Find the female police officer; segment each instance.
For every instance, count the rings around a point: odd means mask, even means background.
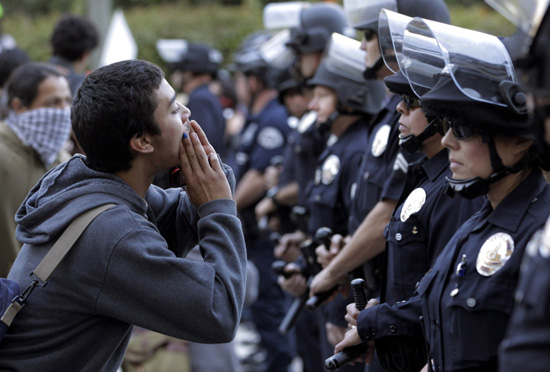
[[[326,147],[317,160],[315,179],[309,184],[306,193],[308,199],[309,219],[308,234],[313,237],[319,227],[328,227],[335,233],[347,235],[347,221],[351,205],[352,184],[355,180],[364,149],[367,143],[368,126],[372,117],[380,110],[385,93],[381,81],[366,84],[362,76],[364,52],[359,49],[359,41],[334,33],[331,38],[321,63],[310,83],[314,88],[314,96],[308,108],[317,112],[317,126],[318,130],[331,132]],[[333,301],[327,307],[340,310],[336,317],[330,319],[329,323],[334,323],[336,318],[341,324],[345,313],[345,304]],[[321,340],[323,359],[332,354],[332,348],[325,339]],[[325,323],[322,314],[323,321],[319,328],[320,333],[324,333]],[[279,281],[284,287],[285,282]]]
[[[407,152],[422,152],[424,156],[409,166],[403,192],[393,213],[385,232],[386,241],[385,262],[382,291],[380,300],[384,304],[362,311],[358,319],[361,328],[376,328],[376,353],[381,364],[386,370],[419,371],[426,362],[426,353],[422,333],[413,334],[407,331],[406,324],[398,323],[391,315],[393,304],[407,300],[413,296],[415,285],[430,268],[441,250],[463,222],[480,209],[482,202],[481,198],[470,200],[459,198],[450,198],[445,192],[446,180],[451,174],[449,167],[448,154],[441,142],[444,133],[441,119],[434,115],[425,115],[421,108],[418,95],[426,93],[427,89],[414,91],[402,72],[384,79],[386,86],[393,92],[403,97],[396,110],[402,114],[399,121],[400,145]],[[403,29],[411,18],[386,10],[380,21],[380,40],[389,40],[385,36],[391,27],[394,40],[401,24]],[[356,308],[352,303],[348,311],[353,313]],[[395,47],[399,41],[395,40],[391,43]]]
[[[448,53],[446,60],[450,76],[443,74],[433,89],[422,98],[427,109],[445,115],[448,129],[442,143],[448,148],[452,177],[448,180],[451,191],[467,198],[485,194],[488,200],[477,214],[462,226],[447,245],[430,271],[422,280],[417,290],[422,299],[423,324],[428,342],[431,368],[435,371],[497,371],[497,348],[503,337],[509,319],[522,256],[530,236],[543,225],[549,211],[550,191],[539,169],[542,165],[537,148],[533,146],[534,130],[525,114],[525,97],[513,82],[515,78],[505,50],[496,38],[474,35],[454,27],[416,20],[410,23],[407,29],[422,34],[429,28],[439,43]]]
[[[447,129],[442,142],[448,148],[452,177],[448,179],[450,192],[470,199],[485,194],[488,199],[481,209],[456,232],[439,256],[431,269],[418,284],[417,297],[397,306],[400,310],[395,319],[406,319],[411,329],[417,326],[416,319],[421,315],[429,352],[432,371],[497,371],[497,347],[502,339],[510,315],[521,259],[529,237],[543,224],[548,214],[546,206],[550,199],[550,191],[538,167],[542,164],[532,140],[534,132],[524,112],[524,96],[514,83],[515,77],[507,52],[498,39],[487,35],[414,18],[407,27],[403,43],[403,52],[411,69],[406,70],[408,78],[419,86],[433,85],[434,72],[444,66],[436,85],[422,97],[422,107],[428,115],[444,116]],[[372,339],[374,330],[362,327],[358,322],[357,333],[364,342]],[[438,52],[440,57],[439,62],[431,65],[423,63]]]
[[[515,297],[516,301],[506,336],[499,349],[499,372],[523,371],[530,372],[547,370],[550,363],[550,223],[547,222],[544,229],[536,234],[529,244],[522,264],[518,286]],[[548,67],[549,52],[548,47],[548,40],[550,36],[550,14],[547,0],[536,0],[527,7],[507,8],[505,2],[497,0],[493,2],[498,10],[508,10],[503,13],[527,35],[532,36],[524,41],[527,48],[518,48],[518,52],[529,51],[526,55],[521,54],[517,57],[522,59],[521,70],[521,81],[529,91],[533,104],[533,117],[541,135],[547,143],[541,142],[540,146],[548,146],[550,142],[550,71]]]

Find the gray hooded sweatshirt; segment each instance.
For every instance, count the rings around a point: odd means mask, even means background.
[[[99,205],[113,203],[117,205],[98,216],[88,227],[50,278],[46,286],[35,289],[24,308],[20,311],[0,345],[0,371],[94,371],[116,371],[120,365],[134,325],[179,338],[201,343],[218,343],[233,340],[240,319],[244,298],[246,275],[246,251],[241,225],[236,212],[236,202],[226,199],[210,201],[196,210],[190,203],[186,193],[179,189],[163,190],[155,186],[150,187],[144,200],[119,178],[111,174],[97,172],[87,167],[82,156],[76,156],[47,173],[31,191],[17,213],[17,237],[24,245],[9,275],[24,290],[31,282],[30,274],[71,221],[80,214]],[[204,263],[183,258],[198,242]],[[235,180],[229,167],[225,167],[232,188]]]

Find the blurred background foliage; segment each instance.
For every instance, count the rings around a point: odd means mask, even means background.
[[[210,44],[222,52],[226,63],[230,63],[232,54],[246,35],[263,27],[262,10],[265,4],[272,1],[262,0],[113,0],[113,8],[122,8],[139,49],[138,58],[148,60],[166,68],[156,51],[155,42],[161,38],[183,38],[192,41]],[[33,60],[46,61],[50,55],[49,37],[58,18],[68,12],[85,15],[86,11],[86,0],[0,0],[4,8],[5,14],[0,24],[4,32],[11,34],[16,40],[19,47],[27,51]],[[516,30],[510,23],[480,0],[446,0],[450,9],[452,23],[459,26],[490,33],[498,36],[511,34]]]

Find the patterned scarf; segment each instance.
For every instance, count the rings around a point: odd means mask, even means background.
[[[6,123],[15,133],[20,140],[26,145],[32,148],[39,154],[42,161],[46,167],[52,164],[65,143],[69,137],[71,128],[70,113],[70,109],[48,108],[40,108],[24,112],[21,114],[17,114],[12,111],[6,119]]]

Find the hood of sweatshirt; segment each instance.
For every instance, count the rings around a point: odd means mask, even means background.
[[[60,233],[79,215],[100,205],[110,203],[127,205],[134,212],[146,217],[147,203],[133,189],[118,177],[112,174],[94,171],[85,165],[85,156],[77,154],[68,161],[54,168],[44,175],[41,179],[29,193],[16,214],[17,231],[15,236],[23,243],[38,245],[48,243],[58,238]]]

